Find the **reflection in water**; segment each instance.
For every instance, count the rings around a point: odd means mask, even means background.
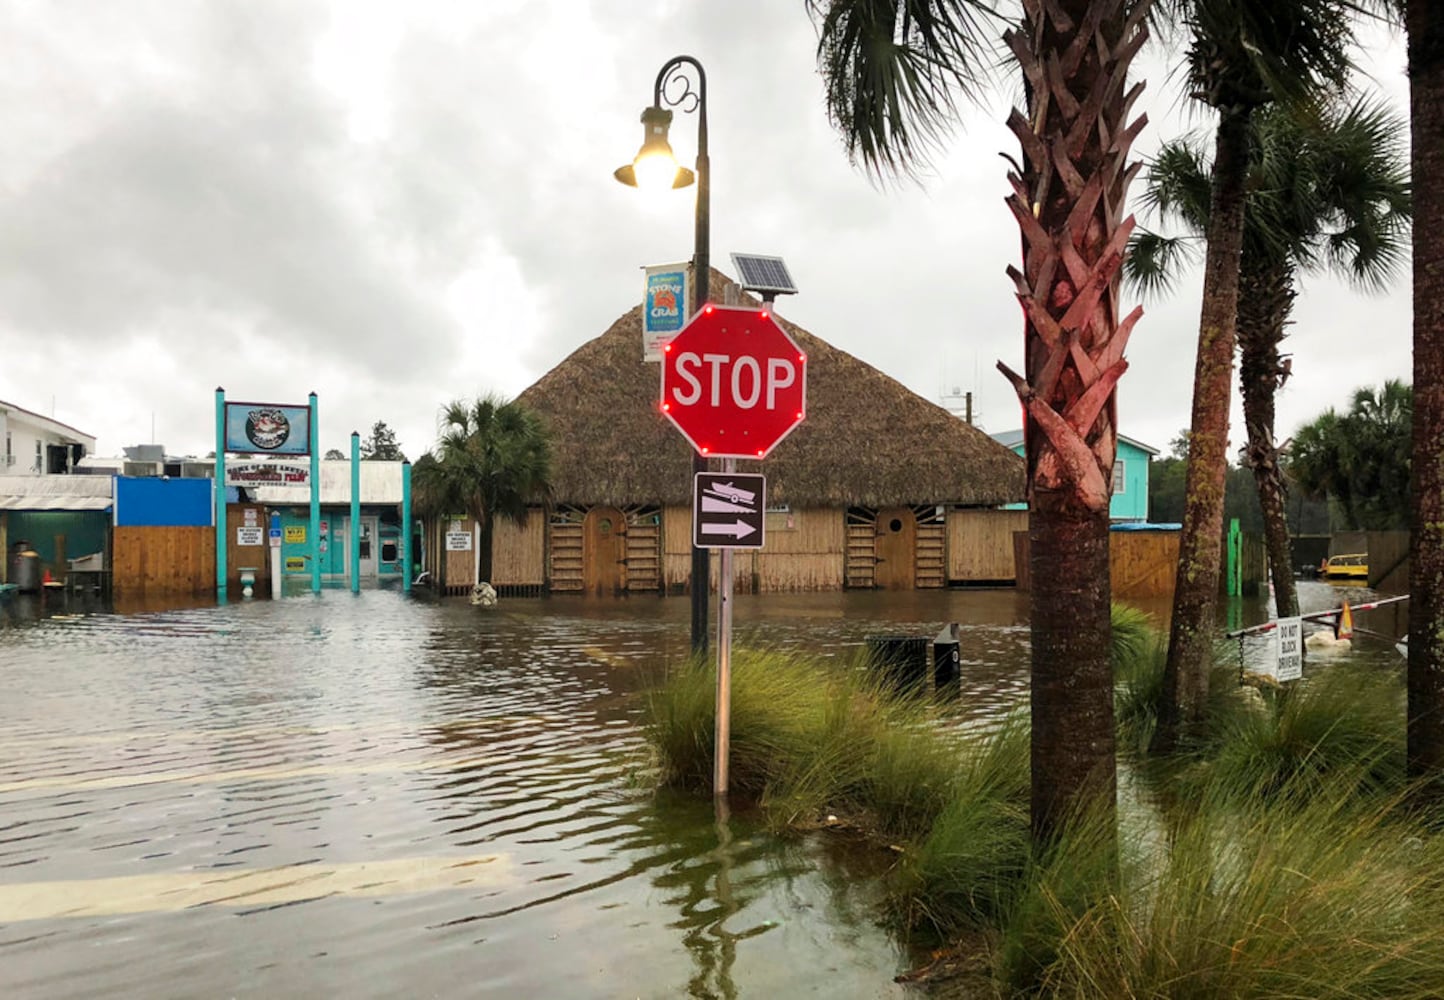
[[[0,883],[26,896],[0,931],[0,996],[150,996],[206,991],[218,995],[679,996],[903,995],[891,977],[914,961],[879,925],[879,875],[891,859],[830,837],[772,837],[749,815],[717,816],[711,803],[654,791],[637,716],[647,679],[688,659],[689,608],[685,599],[513,600],[488,613],[460,601],[426,603],[392,592],[333,593],[119,615],[91,602],[7,597],[0,615]],[[950,621],[962,624],[962,672],[954,707],[963,721],[993,720],[1027,701],[1027,596],[1005,591],[741,596],[736,599],[736,644],[801,649],[841,664],[877,633],[931,636]],[[256,887],[251,903],[206,889],[219,875]],[[88,906],[67,908],[63,893],[80,892]],[[1333,596],[1304,587],[1306,601]],[[176,913],[180,897],[200,903]]]

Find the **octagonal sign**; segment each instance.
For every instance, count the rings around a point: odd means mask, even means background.
[[[664,346],[661,370],[661,410],[702,456],[758,459],[763,458],[805,418],[806,356],[766,309],[727,307],[707,304]]]

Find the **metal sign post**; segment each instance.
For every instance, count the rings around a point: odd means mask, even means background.
[[[733,567],[733,549],[728,547],[720,551],[719,586],[716,718],[714,742],[715,763],[714,770],[714,796],[725,797],[729,788],[730,730],[730,647],[732,615]],[[724,473],[735,473],[736,459],[724,459]]]
[[[714,794],[719,797],[725,796],[729,788],[730,731],[730,654],[734,574],[733,550],[739,548],[762,548],[765,539],[766,479],[760,474],[737,474],[735,459],[727,458],[722,473],[699,473],[694,478],[693,515],[693,542],[699,548],[720,549],[717,628],[717,684],[714,744]]]

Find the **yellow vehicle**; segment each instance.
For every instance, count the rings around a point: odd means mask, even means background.
[[[1367,581],[1368,576],[1367,553],[1333,555],[1325,559],[1320,567],[1320,577],[1326,579]]]

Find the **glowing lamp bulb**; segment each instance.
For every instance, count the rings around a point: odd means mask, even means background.
[[[635,160],[633,165],[638,189],[649,191],[665,191],[672,188],[677,174],[677,163],[670,150],[664,144],[659,148],[649,150]]]

